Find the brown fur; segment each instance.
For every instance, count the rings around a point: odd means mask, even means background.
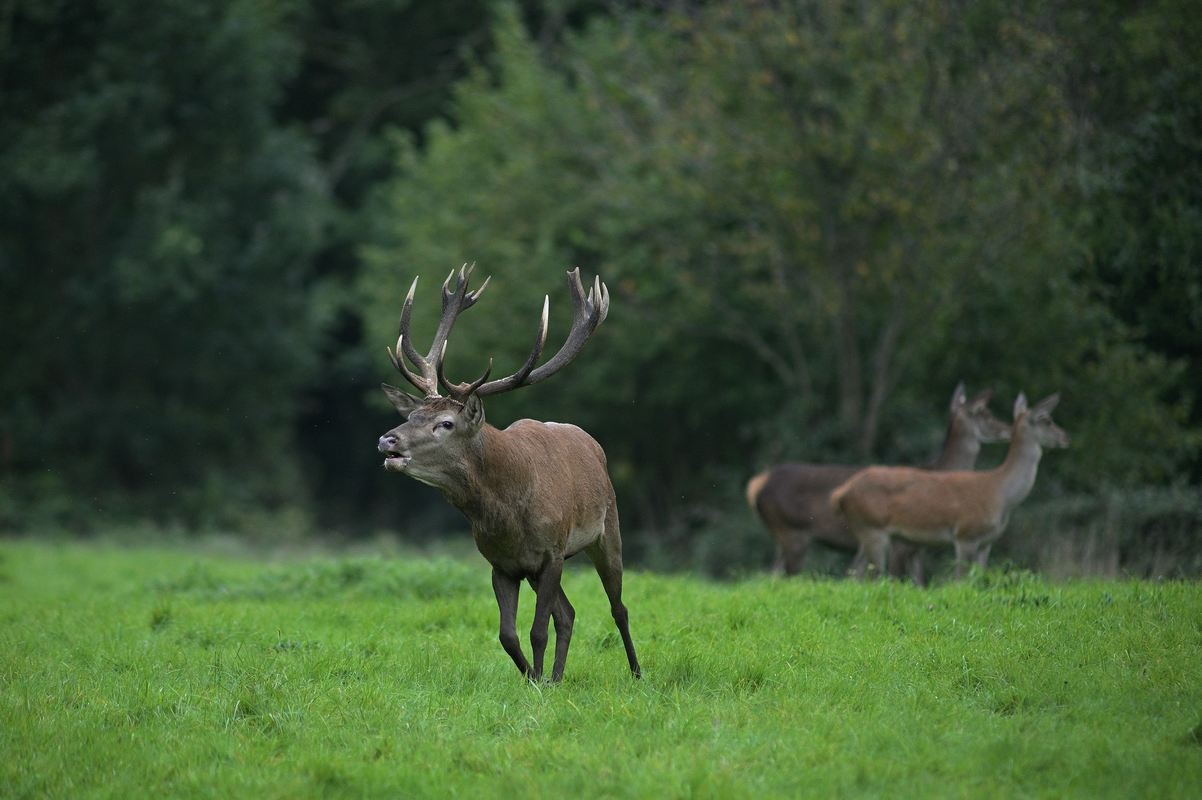
[[[458,314],[475,303],[488,282],[473,292],[467,291],[471,269],[463,268],[452,291],[449,276],[443,288],[443,316],[428,356],[418,354],[407,337],[416,279],[404,303],[396,351],[388,350],[396,369],[428,397],[421,401],[386,383],[383,390],[406,421],[379,438],[378,449],[386,455],[384,466],[435,487],[468,519],[476,546],[492,566],[492,582],[500,614],[499,641],[518,669],[532,680],[541,680],[551,618],[557,635],[551,680],[561,680],[576,614],[560,584],[565,560],[583,550],[593,562],[605,590],[634,676],[641,675],[628,624],[628,612],[621,599],[623,570],[618,510],[602,447],[577,426],[521,419],[502,431],[485,422],[481,397],[507,391],[548,378],[573,358],[606,315],[609,295],[598,278],[586,298],[577,270],[567,273],[575,307],[575,318],[566,343],[543,366],[535,367],[545,340],[549,302],[545,300],[536,345],[525,365],[511,376],[486,383],[492,366],[473,384],[448,384],[441,369],[447,338]],[[527,662],[515,629],[520,584],[525,579],[536,592],[534,619],[530,634],[532,661]],[[440,384],[450,396],[437,396]]]
[[[830,504],[830,493],[858,472],[862,467],[797,463],[783,463],[753,477],[747,487],[748,502],[772,535],[776,545],[774,571],[792,575],[801,571],[810,543],[815,540],[840,550],[852,552],[858,548],[858,542],[844,520],[835,513]],[[967,470],[974,466],[982,442],[1008,438],[1008,427],[987,410],[991,392],[985,391],[969,401],[963,385],[959,383],[950,402],[948,429],[940,455],[932,468],[947,470]],[[890,573],[896,576],[909,575],[918,584],[925,582],[920,550],[902,544],[891,553]]]
[[[569,535],[574,526],[584,524],[616,504],[603,451],[593,438],[575,425],[557,425],[521,419],[502,431],[486,424],[481,431],[478,459],[472,461],[465,486],[447,492],[448,500],[468,517],[478,549],[492,564],[524,579],[536,574],[548,558],[573,556],[583,548],[568,549]],[[613,531],[610,537],[600,537],[607,543],[613,540],[620,555],[620,541]]]
[[[622,566],[620,528],[616,502],[602,447],[589,435],[575,425],[519,420],[502,431],[484,422],[482,402],[473,396],[465,403],[434,397],[421,402],[388,385],[384,389],[407,421],[380,438],[380,450],[390,457],[384,465],[436,487],[468,519],[477,548],[493,567],[493,583],[501,614],[501,642],[519,670],[535,680],[541,678],[549,617],[555,618],[556,649],[552,680],[561,679],[575,614],[559,583],[565,559],[584,551],[594,563],[611,603],[611,610],[625,646],[631,670],[636,676],[641,674],[628,628],[628,613],[621,600]],[[526,662],[514,629],[519,583],[526,579],[536,591],[535,621],[530,634],[534,663]],[[407,456],[405,464],[389,466],[395,456]]]
[[[1007,458],[997,469],[981,472],[946,472],[877,466],[862,470],[832,493],[830,506],[846,520],[859,545],[853,571],[862,578],[869,566],[883,574],[892,536],[922,544],[951,543],[956,550],[957,574],[962,576],[972,561],[984,567],[992,544],[1003,532],[1013,509],[1027,496],[1033,486],[1043,447],[1065,447],[1069,437],[1051,421],[1050,413],[1059,398],[1052,396],[1029,411],[1021,394],[1016,409]]]

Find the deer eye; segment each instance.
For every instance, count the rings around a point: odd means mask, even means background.
[[[453,429],[454,425],[453,421],[449,420],[443,420],[436,424],[435,429],[444,429],[449,430]]]

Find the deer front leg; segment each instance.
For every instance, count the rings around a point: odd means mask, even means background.
[[[531,673],[530,666],[522,652],[519,638],[516,632],[516,620],[520,582],[493,568],[492,575],[492,582],[498,605],[500,616],[500,629],[499,638],[503,647],[523,675],[529,677]]]
[[[553,615],[556,633],[556,644],[555,659],[552,676],[552,682],[559,682],[562,678],[574,624],[575,612],[561,586],[559,590],[557,607]]]
[[[552,605],[551,616],[555,627],[556,639],[555,657],[551,679],[552,682],[559,682],[562,678],[574,625],[575,612],[561,585],[557,597]],[[538,582],[536,578],[530,578],[531,584],[537,595],[538,589]]]
[[[548,628],[552,611],[557,604],[561,593],[560,583],[564,564],[562,556],[550,558],[539,574],[530,580],[536,591],[536,602],[533,621],[530,634],[533,664],[531,679],[536,681],[542,678],[545,651],[549,638]],[[566,661],[566,642],[563,656]],[[557,661],[559,648],[557,643]]]

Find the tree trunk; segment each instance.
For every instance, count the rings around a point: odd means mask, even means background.
[[[892,387],[895,356],[903,326],[903,316],[901,302],[895,297],[888,320],[881,332],[873,358],[873,368],[871,392],[860,433],[859,449],[862,457],[866,460],[870,458],[874,448],[880,421],[880,414]]]

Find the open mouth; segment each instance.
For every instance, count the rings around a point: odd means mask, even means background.
[[[411,456],[400,454],[387,454],[383,464],[384,468],[388,470],[401,470],[411,462]]]

